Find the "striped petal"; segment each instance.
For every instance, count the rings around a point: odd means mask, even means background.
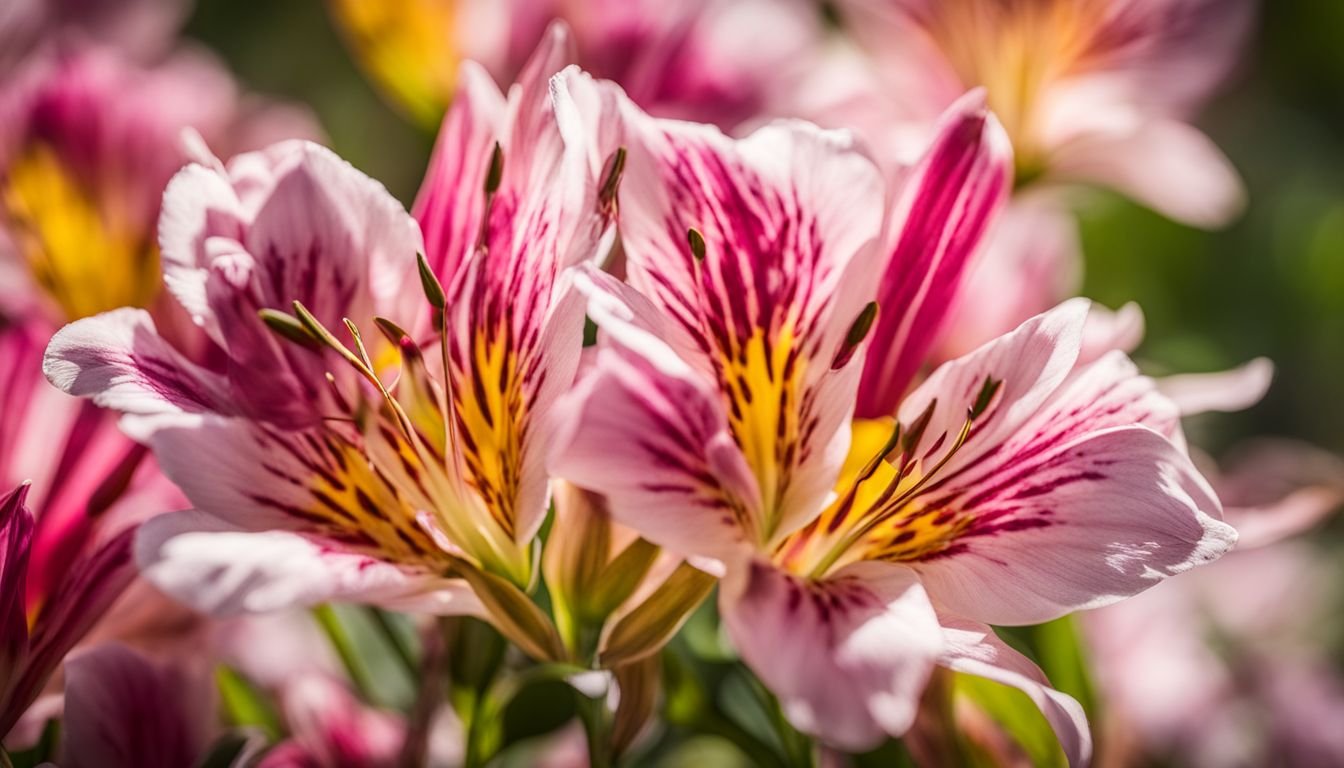
[[[187,166],[167,186],[160,232],[166,284],[195,320],[226,353],[224,368],[236,410],[292,426],[310,423],[331,409],[324,376],[327,370],[345,371],[276,338],[257,315],[262,308],[288,312],[298,300],[325,326],[339,328],[344,317],[354,318],[368,338],[379,338],[369,323],[378,314],[408,325],[412,317],[401,297],[414,288],[415,255],[422,245],[415,223],[385,189],[324,148],[306,142],[288,142],[235,158],[227,167]]]
[[[7,493],[0,503],[0,693],[6,692],[14,681],[11,677],[17,666],[26,654],[29,640],[29,631],[24,599],[34,519],[24,503],[28,488],[26,483]]]
[[[346,429],[327,428],[290,432],[254,421],[207,414],[127,420],[126,430],[153,450],[165,475],[180,487],[195,507],[244,531],[283,531],[300,533],[327,541],[330,546],[424,568],[442,567],[444,551],[417,522],[418,512],[402,494],[396,480],[365,456],[363,436]]]
[[[416,213],[427,235],[427,261],[448,288],[448,345],[452,394],[469,482],[484,499],[496,523],[518,542],[530,540],[540,524],[547,504],[543,446],[550,442],[553,402],[573,381],[582,344],[583,306],[563,271],[574,264],[596,258],[607,215],[598,209],[591,134],[574,113],[572,102],[553,93],[547,82],[572,57],[567,31],[557,23],[549,31],[504,102],[481,70],[464,64],[461,84],[463,99],[446,116],[432,165],[416,204]]]
[[[730,578],[724,585],[721,610],[727,630],[745,660],[779,699],[787,718],[799,729],[846,751],[864,751],[877,745],[887,736],[901,736],[913,722],[921,693],[943,645],[937,619],[917,578],[908,568],[882,563],[858,563],[820,582],[799,579],[758,561]]]
[[[628,104],[624,105],[629,155],[620,201],[621,230],[630,284],[648,298],[698,349],[684,362],[715,391],[727,414],[732,438],[740,445],[760,489],[762,518],[756,528],[767,538],[806,522],[827,494],[845,448],[858,364],[838,359],[848,331],[872,297],[873,239],[879,227],[884,190],[879,173],[846,134],[827,132],[799,123],[775,124],[736,142],[709,127],[651,119]]]
[[[950,107],[941,119],[934,140],[901,189],[887,241],[888,254],[877,302],[883,310],[874,333],[860,391],[858,410],[860,416],[875,417],[892,414],[933,347],[958,294],[968,266],[992,220],[1010,192],[1012,152],[1002,128],[985,107],[983,92],[972,92]]]
[[[63,764],[75,768],[128,768],[194,764],[206,746],[208,729],[214,719],[213,697],[197,695],[204,680],[196,679],[180,667],[159,665],[119,644],[104,644],[74,656],[66,667],[62,754]]]
[[[226,383],[216,375],[193,364],[160,336],[150,315],[144,310],[125,308],[77,321],[60,330],[49,343],[43,363],[43,371],[52,385],[69,394],[92,399],[98,405],[127,413],[141,414],[191,412],[229,408]]]
[[[292,607],[308,607],[331,601],[371,603],[394,609],[439,614],[483,614],[481,607],[464,582],[409,569],[314,538],[279,530],[253,532],[202,511],[163,514],[144,524],[135,543],[136,560],[144,577],[159,589],[196,610],[213,615],[272,612]]]
[[[758,535],[759,492],[749,466],[733,439],[718,393],[661,339],[635,324],[633,314],[617,315],[624,305],[594,302],[589,309],[606,334],[593,366],[561,403],[563,428],[556,439],[549,463],[553,473],[607,496],[613,517],[656,543],[682,553],[729,559]]]

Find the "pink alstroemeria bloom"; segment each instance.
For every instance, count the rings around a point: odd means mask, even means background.
[[[1091,742],[1080,706],[1048,687],[1039,669],[1000,641],[988,624],[1028,624],[1120,599],[1223,553],[1235,538],[1207,484],[1175,443],[1175,411],[1121,354],[1107,356],[1075,372],[1088,304],[1073,301],[938,369],[893,409],[897,419],[850,428],[874,305],[892,308],[874,365],[891,384],[881,397],[901,398],[944,311],[941,300],[961,276],[952,243],[969,249],[984,229],[983,212],[1005,193],[1008,156],[993,120],[972,97],[952,111],[885,222],[883,177],[847,136],[800,124],[779,124],[734,142],[711,128],[653,119],[622,103],[628,159],[618,210],[630,285],[596,274],[588,276],[589,314],[602,330],[596,364],[567,400],[568,418],[551,456],[553,473],[606,496],[614,518],[674,552],[719,559],[726,572],[720,611],[744,659],[778,696],[794,725],[844,749],[864,749],[909,727],[921,689],[935,663],[1022,688],[1044,710],[1072,762],[1086,761]]]
[[[90,46],[55,46],[40,51],[5,83],[0,108],[0,271],[4,276],[0,310],[8,316],[42,314],[58,324],[123,306],[155,307],[160,297],[160,274],[154,228],[163,191],[171,176],[189,160],[182,133],[189,128],[228,155],[284,137],[316,135],[310,120],[295,108],[264,105],[240,93],[226,70],[207,53],[187,48],[153,65],[138,64],[113,48]]]
[[[190,9],[190,3],[185,0],[132,0],[111,4],[97,0],[11,0],[0,6],[0,78],[4,77],[40,46],[53,40],[68,42],[92,40],[111,45],[142,60],[160,55],[171,45],[174,36]]]
[[[264,611],[342,598],[452,614],[481,609],[464,583],[448,574],[461,562],[524,586],[531,580],[531,544],[547,505],[546,474],[539,451],[549,436],[551,403],[572,379],[582,343],[583,302],[569,293],[564,267],[596,253],[601,227],[590,153],[575,115],[551,104],[545,78],[563,63],[564,32],[556,30],[506,101],[476,67],[464,67],[464,97],[448,118],[417,209],[427,234],[425,267],[417,278],[420,227],[383,188],[319,146],[290,142],[222,164],[192,165],[180,172],[166,191],[160,229],[166,286],[226,357],[213,369],[194,365],[165,342],[143,310],[118,310],[67,326],[48,347],[47,374],[60,388],[129,414],[123,425],[156,453],[165,474],[181,487],[197,510],[154,519],[138,537],[138,559],[146,577],[165,591],[206,612]]]
[[[882,121],[889,124],[924,125],[969,87],[986,87],[990,106],[1006,125],[1017,155],[1017,181],[1082,182],[1112,188],[1184,223],[1206,227],[1223,225],[1241,210],[1244,195],[1235,170],[1210,140],[1187,122],[1232,68],[1254,13],[1250,0],[947,0],[845,0],[841,5],[842,22],[873,60],[875,92],[890,102]],[[883,137],[902,133],[874,121]]]

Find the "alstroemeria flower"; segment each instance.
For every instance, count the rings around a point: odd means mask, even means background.
[[[636,102],[657,115],[712,122],[728,128],[770,110],[807,66],[808,55],[820,34],[820,18],[810,3],[799,0],[690,0],[672,3],[650,0],[405,0],[372,3],[356,0],[330,0],[329,6],[362,65],[374,81],[420,122],[433,124],[456,96],[457,72],[465,59],[480,62],[500,82],[512,82],[551,20],[563,20],[573,31],[578,63],[596,76],[619,82]]]
[[[875,143],[917,132],[893,127],[925,125],[967,88],[986,87],[990,106],[1003,121],[1016,149],[1018,184],[1033,180],[1093,183],[1119,191],[1175,219],[1197,226],[1220,226],[1241,210],[1243,194],[1236,172],[1209,139],[1186,122],[1230,70],[1253,15],[1252,3],[1200,0],[952,0],[845,0],[840,6],[843,24],[873,59],[875,75],[871,93],[887,102],[886,109],[865,108]]]
[[[178,598],[208,612],[259,611],[342,598],[443,612],[480,610],[463,582],[448,575],[466,565],[484,578],[526,587],[531,579],[531,542],[547,506],[546,477],[539,452],[549,433],[550,403],[572,380],[582,342],[582,301],[569,296],[562,268],[596,253],[601,219],[586,140],[574,116],[551,106],[545,78],[563,63],[564,33],[556,30],[506,101],[477,68],[464,66],[464,98],[449,116],[417,210],[428,236],[417,276],[420,227],[380,186],[315,144],[288,143],[213,166],[190,165],[168,186],[160,230],[167,287],[225,354],[224,363],[209,370],[189,363],[158,336],[144,311],[119,310],[68,326],[48,347],[47,374],[59,387],[135,416],[123,421],[128,431],[148,445],[198,509],[152,521],[139,538],[139,560],[148,579]]]
[[[1174,442],[1175,411],[1123,356],[1108,356],[1075,373],[1087,304],[1070,302],[934,373],[901,401],[895,419],[849,428],[877,295],[893,301],[875,391],[904,391],[943,311],[931,307],[959,281],[958,255],[983,233],[983,213],[1005,194],[1006,155],[996,126],[972,97],[947,116],[933,145],[898,195],[891,226],[884,229],[885,190],[880,173],[844,136],[800,124],[773,125],[735,143],[713,129],[653,119],[623,105],[628,159],[619,216],[631,285],[591,274],[589,313],[603,331],[595,369],[568,399],[569,419],[552,455],[554,473],[608,497],[614,518],[673,551],[720,559],[726,571],[720,609],[743,658],[778,696],[794,725],[846,749],[862,749],[909,727],[920,691],[934,663],[1023,688],[1042,707],[1073,762],[1085,761],[1091,745],[1080,706],[1046,686],[1039,669],[999,641],[987,624],[1032,623],[1119,599],[1221,554],[1234,539],[1208,486]]]
[[[154,229],[162,193],[171,176],[189,159],[181,135],[188,127],[226,151],[225,155],[285,136],[309,136],[315,132],[303,114],[289,108],[267,107],[244,100],[226,70],[201,51],[184,50],[151,67],[136,63],[114,49],[89,46],[43,50],[7,81],[0,107],[6,125],[0,130],[0,268],[7,274],[0,295],[0,310],[11,316],[41,313],[58,324],[123,306],[153,307],[159,295],[160,275]]]

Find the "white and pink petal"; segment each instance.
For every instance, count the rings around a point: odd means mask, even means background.
[[[135,542],[136,560],[143,576],[162,591],[196,610],[213,615],[267,613],[292,607],[307,607],[331,601],[371,603],[394,609],[447,615],[480,614],[482,609],[466,583],[421,570],[403,568],[366,554],[351,552],[336,544],[286,531],[251,532],[207,513],[193,510],[162,515],[144,524]]]
[[[761,561],[754,561],[730,572],[721,595],[721,610],[728,633],[746,662],[778,699],[792,725],[830,745],[853,752],[870,749],[889,736],[901,736],[912,724],[924,686],[944,647],[936,616],[916,575],[902,566],[871,562],[854,564],[819,582],[795,577]]]

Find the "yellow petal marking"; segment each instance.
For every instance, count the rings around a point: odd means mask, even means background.
[[[21,153],[9,169],[3,183],[3,209],[9,229],[33,277],[71,321],[123,306],[147,307],[155,298],[160,282],[158,255],[149,232],[141,231],[128,212],[117,210],[118,200],[101,200],[74,176],[51,148],[37,143]]]

